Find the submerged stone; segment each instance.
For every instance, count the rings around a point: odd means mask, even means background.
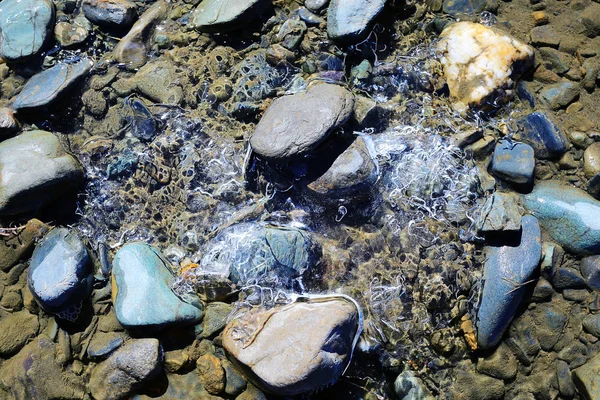
[[[509,192],[494,192],[486,201],[482,207],[481,218],[477,220],[477,228],[480,233],[487,233],[513,231],[519,231],[521,228],[521,214],[519,211],[519,200],[517,194]]]
[[[519,129],[519,133],[521,140],[528,143],[533,147],[536,157],[541,159],[558,158],[567,151],[569,147],[569,143],[567,138],[557,125],[551,121],[546,113],[540,111],[529,114],[517,121],[517,125]]]
[[[225,328],[223,335],[223,347],[235,360],[241,366],[248,372],[247,377],[260,388],[277,395],[292,396],[314,391],[334,383],[342,374],[351,360],[354,346],[362,328],[360,312],[354,302],[342,297],[331,296],[323,299],[300,301],[270,309],[259,308],[253,309],[234,319]]]
[[[446,80],[449,88],[453,107],[458,111],[465,111],[470,107],[479,107],[485,109],[504,103],[512,97],[514,82],[524,71],[533,65],[534,51],[531,47],[498,30],[480,24],[469,22],[459,22],[447,26],[441,34],[438,46]]]
[[[331,0],[327,14],[327,30],[329,38],[333,40],[345,42],[357,42],[367,37],[369,29],[373,21],[385,6],[386,0]]]
[[[237,28],[241,25],[245,24],[262,11],[271,3],[267,0],[203,0],[192,14],[191,21],[194,28],[203,31],[218,31],[222,32]]]
[[[158,132],[157,124],[155,118],[145,105],[141,101],[134,99],[126,99],[123,106],[124,108],[125,119],[133,136],[143,141],[150,141],[154,139]],[[124,153],[120,161],[124,165],[137,163],[138,156],[130,152],[128,153]],[[109,176],[115,175],[118,176],[122,176],[122,172],[114,173],[109,172]]]
[[[12,61],[16,62],[23,61],[39,52],[52,34],[52,27],[54,23],[55,14],[53,1],[48,0],[3,0],[0,5],[0,31],[2,34],[0,38],[0,57],[8,61]]]
[[[580,268],[581,274],[587,285],[590,289],[600,291],[600,256],[590,256],[584,257],[581,261]]]
[[[153,328],[158,329],[173,325],[184,325],[199,321],[202,317],[203,313],[200,305],[193,305],[182,300],[171,290],[174,278],[167,261],[157,249],[144,243],[139,242],[126,244],[115,255],[112,268],[113,302],[118,321],[124,327],[130,329]]]
[[[477,314],[477,340],[479,347],[484,349],[493,347],[499,342],[514,316],[527,288],[525,283],[529,281],[539,265],[542,253],[541,238],[541,233],[538,221],[535,217],[527,215],[522,218],[522,229],[518,245],[486,246],[485,251],[487,256],[487,260],[484,266],[484,285],[480,308]]]
[[[29,313],[27,310],[9,314],[0,318],[0,357],[8,358],[19,351],[28,341],[37,335],[39,327],[38,317]]]
[[[506,181],[519,184],[528,184],[532,183],[535,166],[535,162],[534,151],[532,147],[526,144],[506,141],[501,141],[495,147],[491,169],[492,173],[496,176]]]
[[[600,201],[596,200],[580,189],[555,181],[546,181],[536,184],[532,192],[524,196],[524,205],[526,209],[538,218],[542,226],[558,244],[576,254],[596,254],[600,252]]]
[[[84,0],[82,4],[82,8],[86,18],[96,24],[111,27],[119,27],[121,28],[130,26],[133,22],[136,16],[136,5],[128,0]]]
[[[443,5],[443,10],[444,12],[453,16],[470,15],[474,15],[479,14],[484,11],[496,11],[498,7],[498,2],[494,0],[444,0]]]

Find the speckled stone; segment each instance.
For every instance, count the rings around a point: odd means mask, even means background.
[[[506,141],[501,141],[496,145],[493,156],[491,171],[495,176],[512,183],[523,184],[528,184],[532,183],[535,164],[534,149],[526,143],[518,143]]]

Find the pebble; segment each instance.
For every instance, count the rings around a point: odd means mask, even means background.
[[[96,332],[92,338],[87,349],[87,355],[91,358],[106,358],[113,352],[124,344],[123,334],[116,332]]]
[[[18,352],[26,343],[37,335],[39,327],[38,317],[29,313],[28,311],[20,311],[15,313],[9,314],[0,318],[0,357],[8,358]]]
[[[487,197],[482,209],[481,217],[477,219],[477,227],[478,231],[484,234],[495,232],[513,232],[521,230],[521,214],[519,210],[519,198],[517,194],[510,192],[502,192],[496,191],[491,196]]]
[[[364,40],[369,33],[369,29],[374,20],[383,9],[386,2],[385,0],[331,0],[329,6],[327,13],[327,30],[329,38],[335,41],[350,43],[355,43]]]
[[[533,19],[536,26],[544,25],[548,23],[549,21],[548,15],[543,11],[534,11],[532,14]]]
[[[324,9],[329,4],[329,0],[305,0],[304,4],[307,9],[313,12],[318,13]]]
[[[171,63],[162,61],[146,63],[135,75],[135,80],[138,91],[152,100],[158,103],[172,105],[180,105],[183,99],[183,89],[176,83],[177,79],[177,74],[175,70],[175,66]]]
[[[425,400],[430,398],[427,391],[424,386],[422,381],[411,371],[404,371],[395,379],[394,386],[394,390],[399,400]]]
[[[92,22],[98,25],[115,28],[126,28],[131,26],[136,16],[136,5],[128,0],[84,0],[82,3],[82,9],[86,18]]]
[[[201,382],[204,388],[208,393],[216,395],[224,391],[225,389],[225,372],[221,364],[221,360],[211,353],[207,353],[198,358],[196,363]]]
[[[582,276],[587,285],[590,289],[600,291],[600,256],[589,256],[585,257],[581,260],[580,269]]]
[[[513,38],[507,34],[480,24],[465,21],[448,25],[441,34],[437,48],[441,55],[441,61],[453,104],[454,109],[462,112],[473,106],[486,108],[491,103],[497,104],[505,102],[512,97],[512,92],[513,81],[523,72],[533,65],[534,53],[533,48]],[[505,98],[488,98],[500,88],[505,89]]]
[[[54,29],[54,34],[56,39],[60,46],[67,49],[74,48],[78,46],[87,40],[89,32],[86,28],[75,23],[71,23],[64,21],[57,23]]]
[[[52,28],[54,24],[55,15],[55,11],[53,2],[49,0],[3,0],[0,6],[0,30],[2,33],[2,40],[0,40],[0,58],[8,61],[17,62],[22,62],[39,53],[52,34]]]
[[[597,81],[600,74],[600,57],[592,57],[584,60],[582,66],[585,71],[584,77],[581,83],[583,88],[590,93],[594,91],[597,85]]]
[[[560,306],[553,302],[540,305],[533,311],[533,318],[536,338],[539,343],[541,349],[545,351],[551,351],[560,339],[566,326],[568,321],[568,317],[563,311]]]
[[[231,396],[237,396],[245,390],[247,386],[247,382],[242,373],[238,371],[232,363],[225,359],[221,360],[223,368],[225,372],[226,380],[225,393]]]
[[[12,215],[39,210],[44,205],[66,193],[83,181],[84,173],[82,168],[78,161],[63,149],[57,137],[47,131],[29,131],[0,143],[0,206],[0,215]]]
[[[501,344],[491,355],[485,358],[480,358],[477,364],[477,371],[495,378],[506,380],[513,379],[517,374],[519,364],[516,358],[510,349],[505,344]]]
[[[586,287],[585,282],[579,272],[572,268],[564,267],[558,269],[555,273],[553,277],[552,282],[554,287],[559,290],[568,289],[581,289]]]
[[[548,47],[544,47],[539,49],[539,53],[541,56],[544,67],[554,72],[559,75],[563,75],[569,71],[576,61],[575,58],[568,54],[560,51],[553,48]]]
[[[133,339],[129,341],[122,347],[116,351],[106,360],[95,366],[91,373],[88,387],[95,400],[118,400],[129,396],[145,384],[155,378],[161,371],[162,350],[158,339],[149,338],[147,339]]]
[[[27,109],[32,109],[49,105],[78,83],[91,70],[93,63],[90,59],[85,58],[75,63],[68,63],[62,62],[50,68],[35,75],[29,79],[20,92],[14,99],[11,107],[16,111]]]
[[[554,158],[558,158],[564,154],[569,148],[569,142],[566,136],[554,122],[549,117],[547,113],[538,111],[527,115],[517,121],[517,125],[519,130],[519,135],[521,140],[528,143],[533,147],[536,158],[545,159]]]
[[[539,47],[546,46],[556,48],[558,48],[560,43],[561,38],[550,25],[544,25],[542,26],[537,26],[532,29],[530,33],[530,37],[532,45]]]
[[[191,23],[194,28],[201,31],[214,31],[223,32],[238,28],[248,23],[269,6],[270,1],[266,0],[203,0],[197,7],[192,14],[191,19]]]
[[[585,330],[595,336],[599,338],[600,338],[600,314],[594,314],[592,315],[587,315],[583,320],[582,324]]]
[[[455,17],[461,17],[477,15],[483,12],[483,11],[496,12],[498,8],[498,2],[494,0],[443,0],[443,11],[447,14],[449,14]]]
[[[576,254],[592,254],[600,252],[600,202],[596,200],[580,189],[555,181],[545,181],[536,184],[532,192],[524,196],[524,207],[539,219],[541,225],[550,236],[566,249]]]
[[[452,386],[451,390],[454,400],[499,400],[504,398],[505,389],[503,381],[498,379],[483,375],[460,370],[457,370],[454,384]]]
[[[487,259],[484,266],[484,285],[480,308],[477,314],[477,339],[479,347],[484,349],[494,347],[500,340],[504,332],[508,327],[527,289],[525,282],[529,281],[539,265],[542,253],[540,228],[536,218],[528,215],[522,217],[522,231],[519,245],[489,246],[485,247]]]
[[[158,329],[174,325],[184,325],[196,322],[202,318],[203,313],[200,304],[193,305],[180,299],[171,289],[174,278],[168,262],[157,249],[144,243],[134,242],[125,245],[114,255],[112,272],[113,302],[117,318],[121,325],[129,329]]]
[[[557,369],[556,374],[558,383],[558,387],[560,392],[563,396],[571,398],[575,395],[576,391],[571,375],[571,372],[567,363],[561,360],[557,360],[556,365]]]
[[[34,246],[34,243],[41,239],[48,231],[50,227],[37,219],[30,219],[25,225],[18,235],[0,240],[0,269],[4,272],[9,272],[16,263],[30,253]]]
[[[529,144],[505,141],[501,141],[496,145],[493,156],[491,171],[495,176],[511,183],[530,185],[533,181],[533,176],[535,168],[535,160],[533,148]]]
[[[593,38],[600,35],[600,4],[591,2],[581,13],[581,22],[584,28],[583,34],[587,35],[588,37]]]
[[[86,300],[92,292],[93,272],[88,253],[80,238],[73,232],[66,228],[55,228],[47,234],[34,250],[31,260],[27,278],[28,286],[41,308],[49,312],[58,314],[61,318],[73,321],[77,318],[82,301]]]
[[[209,338],[224,328],[227,322],[227,318],[232,309],[232,306],[226,303],[218,302],[209,303],[206,308],[203,320],[203,330],[200,336],[202,338]]]
[[[259,308],[251,310],[230,322],[223,332],[223,347],[238,364],[250,370],[251,374],[247,375],[256,385],[277,395],[292,396],[314,391],[331,384],[339,378],[351,359],[357,333],[362,329],[358,310],[353,302],[340,297],[316,301],[296,302],[268,310]]]
[[[567,106],[578,98],[580,93],[580,85],[571,81],[562,81],[562,82],[544,87],[539,94],[539,100],[543,105],[552,109],[553,110],[557,110]]]
[[[348,90],[340,86],[331,84],[317,84],[310,87],[306,92],[278,98],[271,104],[257,125],[254,133],[250,139],[250,144],[257,155],[264,158],[279,161],[287,160],[310,152],[330,134],[332,130],[346,122],[352,113],[354,103],[353,96]]]
[[[584,160],[584,172],[587,177],[590,178],[600,173],[600,142],[596,142],[588,146],[585,151],[583,156]]]

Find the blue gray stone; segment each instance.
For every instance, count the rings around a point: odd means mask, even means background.
[[[531,184],[535,168],[535,162],[534,151],[532,147],[524,143],[519,143],[503,140],[496,145],[493,156],[491,171],[495,176],[512,183],[523,184]]]
[[[82,9],[87,19],[96,24],[116,28],[130,27],[136,17],[136,5],[128,0],[84,0],[82,4]]]
[[[495,192],[488,197],[482,207],[480,216],[477,220],[477,230],[483,234],[495,232],[518,231],[521,229],[521,214],[519,210],[519,199],[517,194],[510,192]]]
[[[600,314],[594,314],[592,315],[587,315],[583,320],[582,324],[586,331],[590,333],[595,336],[600,338]]]
[[[541,258],[542,249],[541,244],[541,233],[538,221],[535,217],[527,215],[522,218],[522,229],[519,245],[486,246],[487,261],[484,266],[484,285],[481,303],[477,316],[477,339],[479,347],[484,349],[493,347],[498,343],[514,316],[527,288],[526,284],[531,278],[538,266]]]
[[[12,107],[15,111],[26,109],[32,109],[49,105],[51,103],[73,86],[81,79],[87,75],[93,65],[92,61],[86,58],[74,63],[68,63],[62,62],[50,68],[35,75],[26,83],[21,91],[13,100]]]
[[[49,37],[52,37],[55,14],[53,2],[49,0],[3,0],[0,4],[0,57],[8,61],[18,62],[23,61],[39,53]]]
[[[270,0],[203,0],[192,14],[191,21],[193,27],[198,30],[203,31],[217,31],[221,32],[226,31],[240,27],[247,23],[270,5]]]
[[[329,38],[336,41],[345,42],[358,42],[366,38],[369,33],[369,29],[377,16],[384,8],[386,0],[331,0],[327,14],[327,30]]]
[[[48,312],[57,313],[63,318],[72,320],[76,319],[82,301],[88,298],[92,290],[93,278],[93,272],[88,253],[80,238],[74,233],[65,228],[56,228],[48,233],[42,241],[36,246],[31,259],[27,280],[30,291],[40,306]]]
[[[571,268],[565,267],[557,269],[552,279],[553,286],[558,290],[571,289],[581,289],[586,287],[585,281],[579,273],[579,272]]]
[[[570,81],[564,81],[559,83],[547,86],[539,93],[539,101],[545,106],[555,110],[565,107],[575,100],[580,95],[580,84]]]
[[[582,258],[580,266],[580,270],[583,278],[590,289],[596,290],[600,291],[600,256],[590,256]]]
[[[173,292],[172,287],[174,277],[168,262],[157,249],[147,244],[139,242],[133,242],[125,245],[117,252],[113,260],[112,277],[113,293],[112,293],[116,316],[122,326],[129,329],[139,329],[143,328],[160,329],[168,326],[189,324],[199,321],[203,314],[200,304],[191,304],[182,300]]]
[[[555,241],[566,249],[577,254],[595,254],[600,252],[600,201],[596,200],[580,189],[555,181],[546,181],[536,184],[532,192],[524,196],[524,207],[539,219],[540,223],[545,230]]]
[[[528,143],[534,148],[535,156],[541,159],[558,158],[564,154],[569,148],[569,143],[565,134],[549,118],[545,112],[534,112],[520,119],[517,123],[520,130],[520,134],[521,140]]]

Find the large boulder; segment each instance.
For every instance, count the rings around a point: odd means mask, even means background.
[[[11,215],[35,211],[47,203],[57,198],[82,182],[84,175],[83,168],[77,160],[63,149],[57,137],[47,131],[30,131],[0,143],[0,215]]]
[[[329,38],[333,40],[344,42],[358,42],[366,38],[369,33],[369,29],[377,16],[384,8],[386,0],[332,0],[329,6],[327,16],[327,29]]]
[[[248,372],[246,376],[262,389],[278,395],[289,396],[310,392],[329,385],[336,381],[342,374],[351,360],[353,348],[360,333],[362,321],[359,310],[354,302],[342,297],[331,296],[330,298],[297,302],[271,309],[256,308],[233,320],[226,326],[222,336],[223,346],[235,362]]]

